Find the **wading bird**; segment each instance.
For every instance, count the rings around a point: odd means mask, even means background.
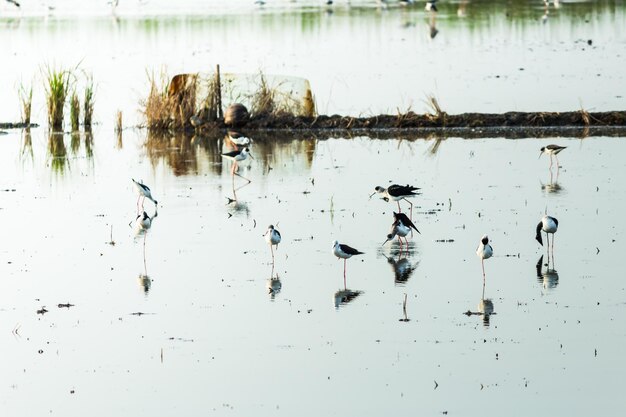
[[[397,202],[399,211],[401,212],[399,201],[403,200],[407,201],[410,205],[410,216],[412,219],[412,212],[413,204],[406,198],[419,195],[415,192],[421,189],[410,185],[402,186],[397,184],[393,184],[386,188],[379,186],[375,186],[375,192],[370,195],[370,199],[375,193],[382,194],[382,199],[386,201],[392,200]]]
[[[333,253],[336,257],[344,260],[344,283],[345,285],[346,273],[346,260],[350,258],[355,255],[363,254],[364,253],[345,244],[340,244],[336,239],[333,243]]]
[[[481,263],[483,274],[483,280],[485,280],[484,260],[490,258],[493,254],[493,249],[489,242],[488,236],[484,235],[481,239],[480,243],[476,251],[477,256],[481,259]]]
[[[248,156],[253,159],[254,159],[250,152],[250,148],[246,147],[245,148],[221,154],[225,158],[230,159],[233,163],[232,169],[231,173],[240,177],[250,182],[250,180],[242,176],[237,173],[238,166],[238,162],[245,160]]]
[[[139,212],[139,203],[141,199],[141,211],[143,211],[143,203],[146,198],[150,199],[157,207],[157,201],[152,197],[151,193],[150,188],[141,182],[138,182],[133,179],[132,180],[135,185],[138,195],[137,207]]]
[[[274,259],[273,246],[276,246],[278,249],[278,245],[281,241],[281,236],[280,232],[276,229],[275,229],[273,225],[270,225],[267,230],[264,236],[266,241],[270,246],[272,257],[272,262],[274,262]]]
[[[409,228],[413,229],[419,234],[421,234],[409,217],[407,216],[403,213],[399,212],[400,213],[393,212],[394,220],[395,221],[401,221],[404,225],[409,227]]]
[[[546,233],[547,242],[548,250],[549,252],[550,245],[549,234],[553,234],[552,245],[552,250],[554,250],[554,234],[558,229],[558,221],[556,218],[546,215],[545,214],[538,224],[536,228],[536,239],[543,247],[543,242],[541,233],[542,231]]]
[[[396,236],[398,236],[401,251],[403,246],[402,242],[402,238],[404,237],[408,251],[408,241],[406,237],[412,229],[400,220],[395,220],[392,225],[390,233],[387,235],[387,239],[384,241],[382,245],[390,241]]]
[[[567,147],[551,144],[540,149],[540,153],[539,157],[541,157],[541,155],[545,153],[550,156],[550,168],[551,168],[553,164],[552,158],[553,154],[555,158],[557,163],[557,168],[559,167],[558,154],[565,149]]]

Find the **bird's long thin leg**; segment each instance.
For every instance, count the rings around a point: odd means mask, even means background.
[[[273,246],[274,245],[270,244],[271,253],[272,257],[272,264],[274,264],[274,259]]]
[[[413,206],[412,202],[405,198],[402,198],[409,203],[410,207],[410,219],[412,222],[412,210]]]
[[[344,259],[344,289],[348,288],[347,287],[346,282],[346,263],[347,259]]]
[[[240,187],[240,188],[251,183],[251,180],[241,175],[236,172],[234,172],[234,176],[235,175],[247,181],[248,183]]]
[[[557,165],[557,170],[559,169],[560,165],[558,158],[558,154],[555,154],[555,157]]]
[[[485,278],[485,274],[484,263],[484,259],[481,258],[481,263],[483,275],[483,281]]]
[[[553,164],[552,154],[550,154],[550,164],[549,168],[552,168]]]
[[[401,208],[400,205],[399,200],[397,201],[398,207],[398,211],[401,212]]]

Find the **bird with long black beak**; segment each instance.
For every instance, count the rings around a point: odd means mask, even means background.
[[[550,156],[550,168],[551,168],[553,164],[552,158],[553,154],[556,159],[557,164],[557,168],[559,167],[559,163],[557,155],[566,148],[565,146],[561,146],[553,144],[550,144],[540,149],[540,153],[539,158],[540,158],[542,154],[546,154]]]

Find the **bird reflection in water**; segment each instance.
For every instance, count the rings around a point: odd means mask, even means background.
[[[543,261],[544,257],[542,254],[536,265],[536,274],[538,283],[542,286],[544,290],[549,291],[557,287],[559,282],[559,276],[558,272],[554,268],[554,259],[552,258],[553,262],[550,268],[550,257],[548,257],[548,263],[545,264],[546,268],[547,269],[543,270]]]
[[[429,14],[429,33],[430,39],[434,39],[437,35],[439,31],[436,27],[436,19],[438,11],[436,5],[436,0],[428,1],[427,0],[425,9]]]
[[[474,315],[478,315],[482,317],[484,327],[489,329],[491,316],[496,314],[494,311],[494,305],[492,300],[485,297],[485,289],[486,285],[484,280],[483,282],[482,293],[481,298],[478,304],[476,313],[469,310],[463,314],[465,314],[468,316]]]
[[[549,181],[546,185],[542,183],[541,188],[544,191],[548,193],[559,194],[563,189],[559,182],[559,172],[560,168],[557,164],[556,175],[550,167],[549,169],[550,176]]]
[[[394,282],[397,284],[405,284],[409,279],[414,270],[416,269],[419,264],[419,261],[412,263],[408,257],[409,253],[408,249],[404,252],[397,252],[389,257],[384,254],[383,255],[391,266],[394,272]],[[397,254],[397,258],[395,257]]]
[[[341,306],[346,305],[363,293],[360,291],[356,291],[345,288],[343,290],[339,290],[335,292],[333,297],[334,301],[334,305],[337,310]]]
[[[151,216],[145,211],[138,215],[134,221],[129,223],[129,226],[132,226],[135,233],[135,241],[142,237],[143,237],[142,247],[143,263],[144,269],[143,273],[140,273],[138,277],[138,282],[145,295],[147,295],[152,285],[152,281],[147,272],[146,248],[146,244],[148,232],[154,224],[154,220],[159,215],[155,205],[155,213]]]
[[[276,295],[281,291],[282,287],[282,283],[277,273],[274,275],[274,265],[272,262],[272,266],[270,278],[266,282],[266,288],[270,297],[272,301],[274,300]]]

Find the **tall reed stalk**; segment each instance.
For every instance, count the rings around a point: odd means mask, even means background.
[[[50,128],[54,131],[59,131],[63,129],[64,115],[64,108],[67,97],[69,91],[72,78],[72,73],[67,70],[57,70],[49,67],[46,69],[45,80],[46,102],[48,113],[48,123]]]
[[[70,116],[71,126],[72,132],[76,132],[79,130],[80,108],[80,104],[78,96],[75,90],[73,91],[70,101]]]
[[[18,91],[21,105],[22,117],[22,123],[27,124],[25,125],[30,125],[31,120],[32,98],[33,91],[32,90],[32,85],[27,88],[22,84]]]
[[[93,79],[90,75],[87,82],[84,93],[83,107],[84,115],[83,121],[84,129],[87,131],[91,130],[95,102],[94,95],[95,94],[93,82]]]

